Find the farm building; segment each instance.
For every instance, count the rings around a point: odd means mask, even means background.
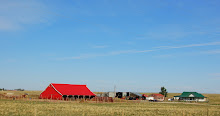
[[[174,96],[174,100],[185,101],[198,101],[202,102],[207,101],[207,97],[205,97],[201,94],[196,92],[183,92],[182,94],[178,96]]]
[[[142,96],[143,100],[154,100],[154,97],[153,97],[143,94]]]
[[[160,101],[164,101],[165,98],[164,95],[160,94],[152,94],[150,95],[149,96],[149,97],[153,97],[154,99],[155,100]]]
[[[129,100],[140,100],[144,98],[145,97],[141,94],[136,92],[129,92]]]
[[[91,98],[95,96],[95,94],[90,91],[87,87],[86,85],[82,85],[68,84],[58,84],[52,83],[40,94],[40,98],[45,99],[55,99],[59,100],[64,99],[69,99],[86,98]]]
[[[180,95],[178,96],[174,96],[173,100],[179,100]]]
[[[136,92],[116,92],[116,97],[121,98],[128,98],[133,100],[134,99],[141,99],[142,98],[142,94],[140,94]]]
[[[104,92],[106,93],[99,94],[96,96],[103,97],[112,97],[115,98],[113,97],[124,99],[135,100],[144,98],[142,95],[142,94],[134,92]]]
[[[154,97],[143,94],[145,96],[145,100],[154,100]]]

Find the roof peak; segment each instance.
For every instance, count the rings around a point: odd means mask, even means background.
[[[191,94],[195,96],[193,97],[205,97],[203,95],[197,92],[184,92],[179,96],[182,97],[190,97]]]
[[[49,84],[56,85],[68,85],[81,86],[87,86],[84,84],[69,84],[57,83],[51,83]]]
[[[199,93],[197,92],[193,92],[183,91],[186,93]]]

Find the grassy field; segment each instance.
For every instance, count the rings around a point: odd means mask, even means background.
[[[104,116],[102,115],[113,116],[124,116],[131,115],[135,116],[146,115],[151,115],[158,116],[156,115],[175,116],[195,116],[199,115],[220,116],[220,94],[203,94],[209,98],[209,103],[194,103],[176,102],[178,103],[170,102],[155,102],[155,103],[143,101],[136,102],[132,101],[120,103],[105,103],[85,102],[81,103],[78,101],[66,101],[46,100],[42,100],[34,99],[39,95],[40,91],[24,91],[22,92],[15,92],[14,95],[19,95],[25,93],[29,93],[29,98],[16,100],[8,99],[3,99],[5,98],[0,99],[0,115],[7,116],[46,116],[44,115],[53,116],[63,116],[67,115],[69,116],[76,115],[76,116],[80,115],[84,116],[91,115],[97,115]],[[168,97],[172,97],[174,95],[180,95],[177,93],[170,93]],[[33,99],[29,99],[30,97],[34,97]],[[1,95],[4,92],[0,92]]]

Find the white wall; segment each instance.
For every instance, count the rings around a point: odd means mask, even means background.
[[[179,100],[179,97],[174,97],[174,100]]]
[[[154,97],[146,97],[146,100],[154,100]]]

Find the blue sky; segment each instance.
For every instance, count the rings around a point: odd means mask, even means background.
[[[12,0],[8,1],[0,1],[0,88],[6,88],[10,89],[19,88],[23,88],[29,90],[43,90],[50,83],[58,83],[87,84],[92,91],[113,91],[115,84],[118,91],[153,92],[159,92],[161,86],[165,86],[169,92],[197,91],[203,93],[220,93],[219,87],[220,79],[220,17],[219,13],[220,9],[220,2],[216,0],[209,1],[205,0],[164,1],[158,0],[151,1],[145,0],[97,0],[90,1],[74,0],[65,1],[52,0]]]

